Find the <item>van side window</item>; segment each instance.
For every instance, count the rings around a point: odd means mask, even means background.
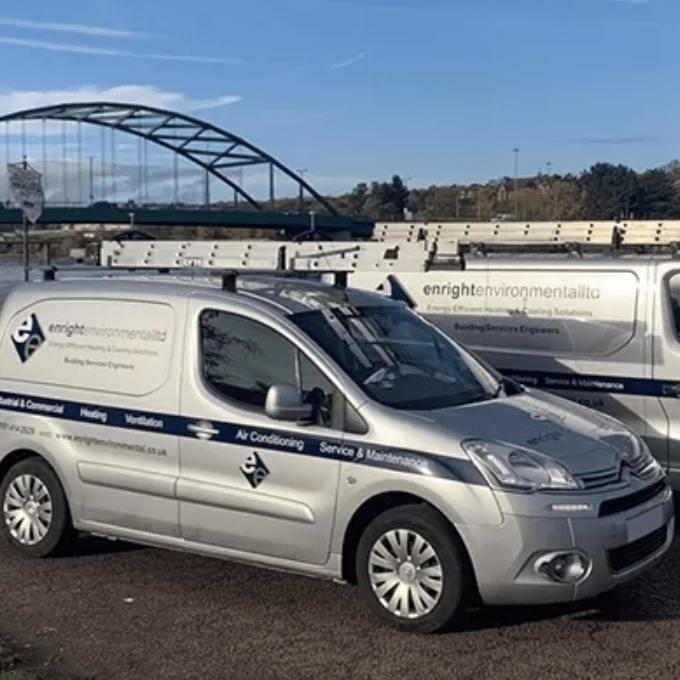
[[[342,414],[334,406],[339,406],[339,399],[334,399],[335,393],[334,386],[307,357],[299,353],[300,382],[305,401],[314,405],[314,420],[317,424],[329,427],[340,428],[342,424],[341,418]]]
[[[252,319],[218,310],[206,309],[200,314],[201,366],[204,380],[218,394],[245,407],[263,410],[268,388],[274,384],[286,384],[296,386],[302,391],[304,400],[314,405],[314,418],[317,423],[332,428],[337,420],[333,403],[334,387],[307,357],[303,355],[293,344],[276,331]]]
[[[273,384],[297,385],[295,347],[274,330],[260,323],[244,317],[216,310],[206,310],[201,313],[200,320],[201,356],[203,377],[210,386],[221,395],[247,406],[263,409],[268,388]]]
[[[674,330],[676,338],[680,338],[680,274],[675,274],[668,279],[668,286],[671,314]]]

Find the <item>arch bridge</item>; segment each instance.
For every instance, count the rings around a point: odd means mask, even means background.
[[[102,153],[100,185],[111,182],[115,196],[115,177],[106,178],[104,129],[110,130],[111,173],[116,169],[116,145],[114,135],[119,132],[135,136],[145,145],[150,142],[171,152],[175,159],[175,185],[177,194],[177,158],[182,158],[205,173],[205,206],[210,204],[209,190],[211,177],[234,192],[234,208],[240,199],[247,204],[246,209],[254,211],[265,211],[265,207],[252,191],[243,186],[243,170],[257,166],[267,167],[270,210],[275,200],[275,176],[283,175],[296,190],[302,207],[304,195],[317,203],[321,214],[338,215],[336,208],[297,173],[293,171],[275,158],[242,138],[216,126],[185,114],[143,105],[107,102],[61,104],[19,111],[0,117],[1,124],[21,123],[23,156],[26,160],[26,126],[42,123],[43,165],[46,172],[48,166],[45,149],[45,127],[47,121],[59,121],[78,124],[78,181],[82,182],[80,176],[83,160],[81,146],[81,128],[83,124],[98,126],[102,131],[101,149]],[[64,130],[63,159],[64,190],[60,192],[68,205],[69,200],[66,196],[67,166],[73,183],[76,162],[66,162],[66,134]],[[94,200],[92,158],[90,155],[90,203]],[[145,177],[141,168],[137,176],[141,187]],[[98,192],[102,198],[105,192],[112,193],[109,186]],[[6,131],[8,164],[9,160],[9,132]],[[148,155],[144,171],[148,173]],[[262,191],[262,177],[257,188]]]

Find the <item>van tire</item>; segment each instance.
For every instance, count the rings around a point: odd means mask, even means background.
[[[73,535],[70,514],[63,489],[53,470],[41,458],[33,457],[19,462],[10,468],[0,484],[0,502],[1,530],[14,548],[26,555],[33,557],[44,557],[64,549]]]
[[[359,590],[373,612],[394,627],[410,632],[429,633],[450,627],[463,602],[464,566],[463,549],[451,525],[434,509],[426,505],[409,504],[390,509],[377,516],[367,527],[359,540],[356,557],[356,571]]]

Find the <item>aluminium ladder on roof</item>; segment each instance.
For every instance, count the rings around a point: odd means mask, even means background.
[[[581,222],[492,223],[385,223],[376,225],[373,241],[342,241],[308,242],[272,241],[263,239],[207,241],[106,241],[101,244],[100,265],[122,268],[204,268],[277,272],[341,272],[366,271],[421,272],[436,268],[460,268],[462,254],[471,248],[491,251],[492,247],[509,247],[512,251],[551,252],[556,247],[567,253],[570,249],[595,248],[606,252],[614,246],[645,247],[669,246],[674,255],[678,253],[680,241],[680,221]],[[618,233],[618,245],[612,238]]]
[[[243,241],[228,240],[220,241],[106,241],[101,244],[100,265],[117,268],[203,268],[283,272],[407,271],[412,272],[426,271],[432,258],[428,245],[425,241],[397,243],[338,241],[297,243],[254,239]]]
[[[460,222],[399,222],[377,223],[374,230],[374,239],[384,242],[402,242],[406,234],[408,240],[423,239],[431,244],[454,240],[464,245],[472,243],[503,244],[551,244],[560,245],[577,243],[603,247],[612,245],[615,227],[618,231],[621,246],[668,246],[680,242],[680,220],[637,220],[615,221],[592,221],[514,222],[507,221],[466,223]]]

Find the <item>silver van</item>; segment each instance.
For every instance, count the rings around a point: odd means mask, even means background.
[[[409,631],[432,632],[448,625],[472,595],[491,605],[565,602],[590,597],[631,579],[663,557],[674,535],[672,492],[665,474],[640,437],[611,417],[502,377],[404,305],[368,292],[296,279],[233,276],[205,277],[146,276],[30,282],[14,288],[0,310],[0,500],[3,536],[27,556],[44,556],[64,549],[76,530],[356,583],[368,606],[387,622]]]

